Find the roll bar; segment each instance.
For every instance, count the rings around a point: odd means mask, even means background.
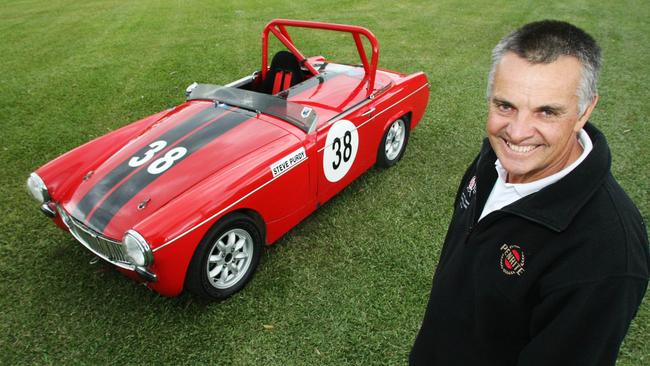
[[[315,77],[320,72],[314,68],[307,60],[303,54],[297,49],[286,28],[287,27],[295,27],[317,29],[351,33],[352,35],[365,71],[365,76],[368,80],[368,94],[372,93],[377,69],[379,53],[379,44],[374,34],[364,27],[330,23],[296,20],[282,19],[274,19],[267,24],[262,33],[262,61],[261,76],[264,81],[268,72],[268,37],[270,32],[299,60],[301,65],[305,66]],[[371,57],[369,63],[361,38],[361,34],[371,43]]]

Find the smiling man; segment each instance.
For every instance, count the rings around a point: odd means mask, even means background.
[[[410,365],[614,365],[620,345],[646,291],[650,265],[647,231],[638,210],[610,173],[611,158],[606,139],[588,120],[598,101],[596,86],[601,63],[600,49],[592,37],[571,24],[555,21],[542,21],[528,24],[504,37],[493,50],[492,67],[488,79],[488,103],[487,138],[479,154],[463,177],[456,197],[454,212],[437,267],[425,316],[410,356]]]

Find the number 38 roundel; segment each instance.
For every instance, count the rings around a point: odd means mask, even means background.
[[[342,179],[350,169],[356,156],[359,144],[359,139],[357,130],[354,124],[347,120],[340,120],[333,124],[328,132],[325,144],[323,162],[323,167],[325,176],[329,182],[336,182]]]

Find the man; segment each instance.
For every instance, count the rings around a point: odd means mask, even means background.
[[[480,153],[463,177],[455,201],[455,209],[434,277],[430,298],[422,326],[410,355],[411,365],[614,365],[620,345],[645,293],[650,267],[647,232],[638,210],[610,173],[610,152],[605,138],[588,120],[598,100],[596,85],[601,63],[600,49],[591,36],[571,24],[555,21],[542,21],[526,25],[503,38],[495,48],[488,83],[488,103],[487,138]]]

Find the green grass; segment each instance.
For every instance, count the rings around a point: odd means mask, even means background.
[[[240,2],[158,1],[4,1],[0,6],[0,308],[0,364],[187,364],[222,363],[234,365],[369,365],[404,364],[420,324],[459,178],[477,151],[484,133],[485,110],[484,92],[491,48],[504,33],[528,21],[553,17],[577,23],[600,41],[606,59],[600,87],[601,101],[592,119],[608,136],[613,153],[613,172],[640,208],[646,221],[650,221],[650,156],[648,87],[650,80],[648,57],[650,4],[646,1],[588,2],[583,0],[550,2],[467,1],[372,2],[338,1],[333,3],[265,0]],[[41,215],[23,187],[29,172],[73,147],[144,116],[182,102],[184,88],[192,82],[228,83],[259,68],[261,30],[268,20],[277,17],[316,20],[362,25],[372,30],[381,42],[380,67],[407,72],[426,71],[432,86],[428,113],[412,136],[406,156],[396,167],[382,172],[373,169],[264,252],[258,274],[245,290],[224,302],[204,304],[187,295],[172,299],[158,296],[101,264],[88,264],[93,257]],[[619,365],[647,365],[650,361],[650,301],[646,298],[622,346]],[[355,51],[311,38],[298,41],[310,53],[345,59]]]

